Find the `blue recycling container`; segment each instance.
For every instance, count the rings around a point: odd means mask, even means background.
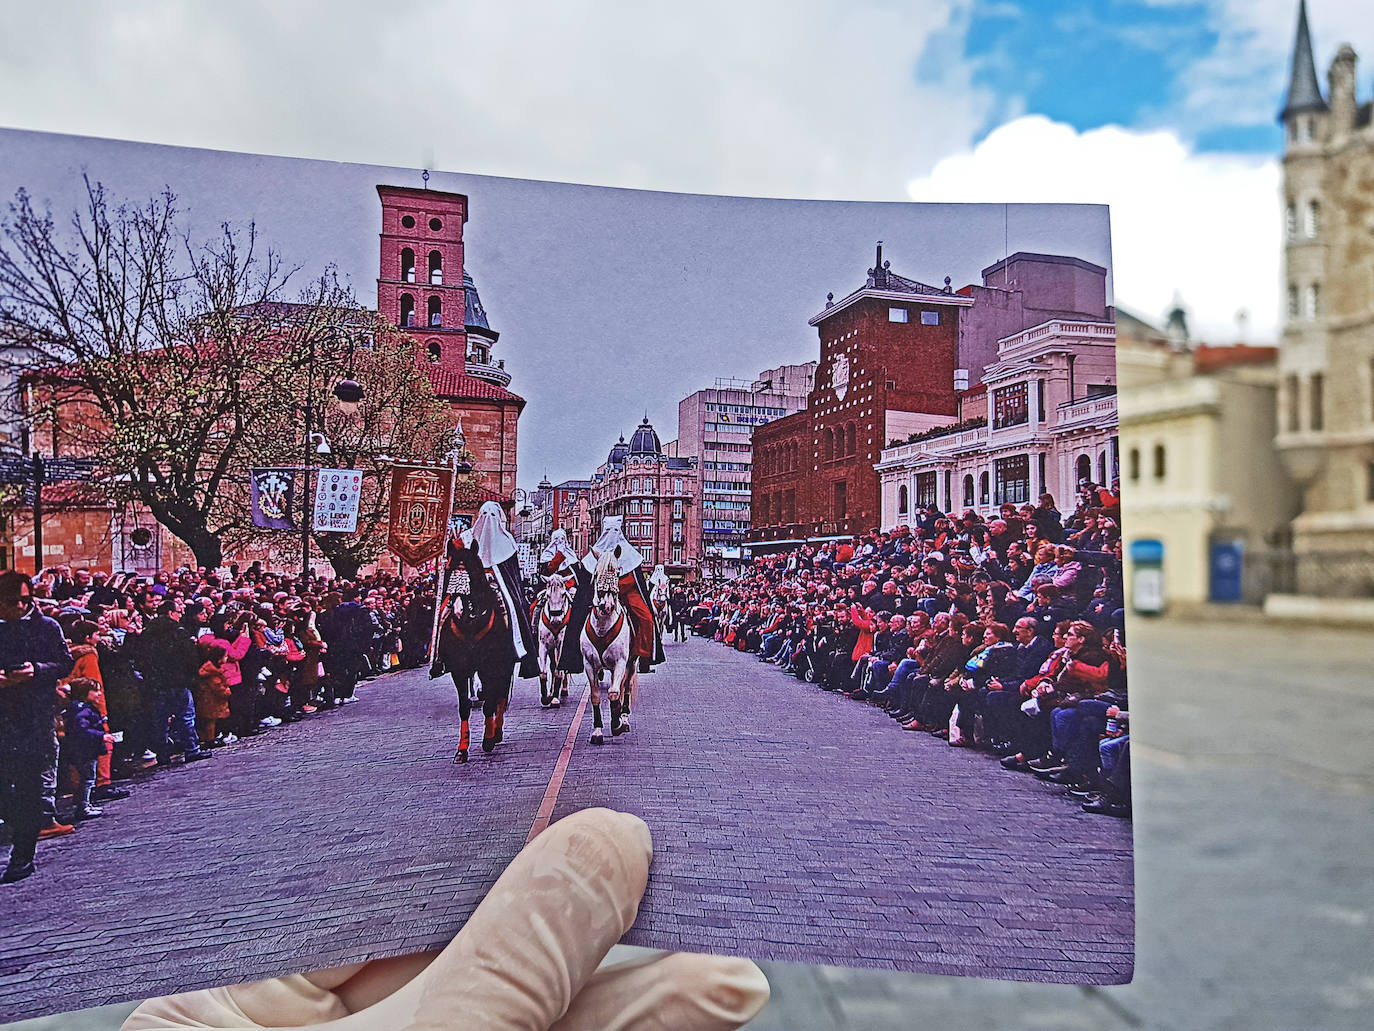
[[[1237,603],[1243,600],[1244,549],[1242,540],[1213,540],[1210,545],[1209,564],[1209,598],[1213,603]]]

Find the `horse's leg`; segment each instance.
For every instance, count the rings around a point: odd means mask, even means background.
[[[460,681],[455,673],[454,680],[459,696],[460,717],[461,723],[459,747],[452,761],[456,764],[462,764],[468,762],[469,736],[469,719],[471,712],[471,701],[467,693],[465,682]]]
[[[635,672],[635,661],[632,657],[626,660],[626,668],[624,676],[624,687],[622,692],[621,717],[613,730],[618,734],[628,733],[630,729],[629,720],[631,702],[637,679]]]
[[[591,696],[591,701],[593,712],[594,727],[591,734],[591,743],[598,746],[604,744],[603,723],[603,717],[600,694],[600,671],[592,663],[587,663],[586,670]]]

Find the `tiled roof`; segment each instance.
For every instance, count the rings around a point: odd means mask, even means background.
[[[1242,344],[1226,346],[1199,345],[1193,352],[1195,371],[1202,373],[1210,372],[1233,366],[1271,363],[1277,361],[1277,348],[1270,346],[1254,346]]]
[[[504,388],[478,378],[443,367],[437,367],[426,370],[435,394],[445,399],[462,400],[479,400],[502,401],[522,406],[526,403],[524,398]]]

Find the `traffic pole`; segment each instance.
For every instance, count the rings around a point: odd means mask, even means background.
[[[44,469],[41,457],[35,454],[32,458],[33,514],[34,534],[34,571],[36,576],[42,572],[44,565],[42,489],[44,474]]]

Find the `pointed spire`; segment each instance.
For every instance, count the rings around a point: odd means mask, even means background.
[[[1329,108],[1321,92],[1314,61],[1308,24],[1305,0],[1300,0],[1298,21],[1292,59],[1290,82],[1284,107],[1279,116],[1279,120],[1283,121],[1293,114],[1306,111],[1325,111]]]

